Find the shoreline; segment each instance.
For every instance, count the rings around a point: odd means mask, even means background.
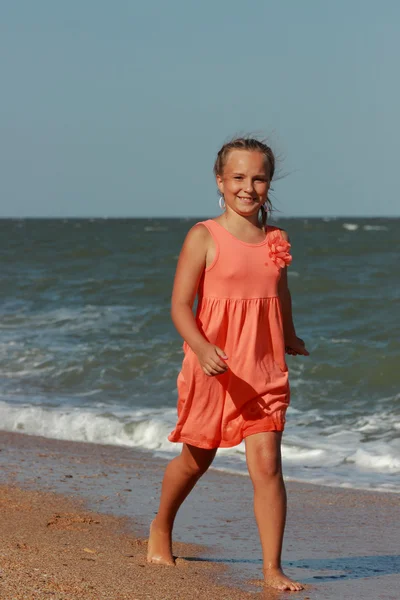
[[[95,555],[81,549],[62,576],[49,558],[45,562],[47,573],[53,583],[52,599],[96,598],[165,599],[194,598],[194,585],[203,598],[272,598],[279,593],[260,588],[261,554],[253,513],[251,482],[241,475],[211,470],[204,476],[182,507],[176,522],[174,553],[189,560],[178,560],[178,568],[154,567],[144,561],[147,529],[156,509],[165,461],[129,448],[63,441],[0,431],[0,477],[3,530],[9,537],[1,556],[3,576],[0,580],[4,586],[7,573],[13,581],[17,572],[20,589],[27,585],[25,595],[0,596],[5,599],[32,597],[39,584],[34,571],[29,574],[16,568],[23,555],[30,565],[50,553],[44,542],[50,542],[49,530],[56,530],[62,519],[53,514],[76,514],[78,529],[64,517],[63,535],[73,536],[90,551],[89,541],[104,545]],[[400,567],[398,544],[400,537],[400,510],[398,494],[355,490],[286,481],[288,500],[288,518],[283,550],[283,566],[288,575],[300,580],[307,588],[295,595],[299,598],[378,598],[396,600]],[[125,548],[135,548],[136,563],[123,575],[120,571],[115,543],[116,536]],[[88,517],[104,525],[102,536],[96,538],[95,527],[79,520],[89,513],[96,515]],[[66,594],[53,586],[58,576],[59,585],[66,585],[68,576],[77,590]],[[105,565],[105,560],[111,581],[102,581],[93,565]],[[92,582],[83,589],[76,578],[85,564],[84,571]],[[21,538],[29,530],[36,541],[37,553],[28,551],[35,545]],[[123,586],[131,586],[133,581],[140,582],[141,591],[123,591]],[[34,523],[41,523],[43,531],[33,533]],[[45,519],[56,523],[43,529]],[[12,519],[16,509],[19,525]],[[95,592],[87,586],[94,585]]]

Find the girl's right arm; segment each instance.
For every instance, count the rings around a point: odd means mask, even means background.
[[[186,238],[180,254],[176,271],[172,295],[171,316],[177,330],[196,355],[205,373],[210,376],[221,374],[227,370],[227,366],[222,358],[227,359],[224,351],[207,341],[198,328],[192,309],[202,275],[206,266],[206,258],[211,241],[211,237],[207,229],[203,226],[195,226],[189,232]]]

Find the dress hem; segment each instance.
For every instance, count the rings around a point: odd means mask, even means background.
[[[276,426],[272,428],[270,427],[266,428],[266,427],[253,430],[243,434],[241,438],[234,441],[224,441],[222,440],[208,443],[192,439],[185,436],[171,436],[173,435],[168,436],[168,440],[173,443],[184,443],[195,446],[195,447],[209,450],[221,448],[230,448],[238,445],[246,438],[252,435],[260,433],[271,432],[284,432],[284,422],[281,426]]]

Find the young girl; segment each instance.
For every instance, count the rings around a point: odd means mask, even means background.
[[[286,495],[281,466],[281,440],[289,398],[288,372],[284,352],[293,355],[308,355],[303,341],[296,336],[292,319],[291,298],[288,288],[286,267],[291,262],[289,237],[285,231],[267,224],[268,210],[272,207],[267,194],[274,174],[275,160],[271,149],[262,142],[251,138],[238,138],[224,145],[219,152],[214,167],[223,214],[215,219],[196,224],[187,235],[178,262],[172,297],[172,319],[184,342],[184,359],[178,379],[178,423],[168,440],[183,443],[182,453],[168,464],[163,480],[159,511],[151,526],[148,548],[148,562],[174,565],[172,550],[172,530],[177,511],[196,483],[212,463],[218,447],[232,447],[245,440],[247,464],[254,489],[254,509],[262,546],[265,583],[275,589],[296,591],[303,589],[301,585],[285,576],[281,568],[281,553],[286,514]],[[196,294],[199,299],[195,318],[192,309]]]

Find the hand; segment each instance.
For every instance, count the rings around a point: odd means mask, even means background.
[[[206,375],[211,376],[219,375],[227,371],[228,367],[224,360],[228,359],[224,351],[218,347],[210,343],[208,343],[195,353],[203,370]]]
[[[293,339],[285,345],[285,352],[290,355],[297,356],[295,355],[300,355],[309,356],[309,353],[306,348],[304,342],[301,338],[297,337],[296,337]]]

